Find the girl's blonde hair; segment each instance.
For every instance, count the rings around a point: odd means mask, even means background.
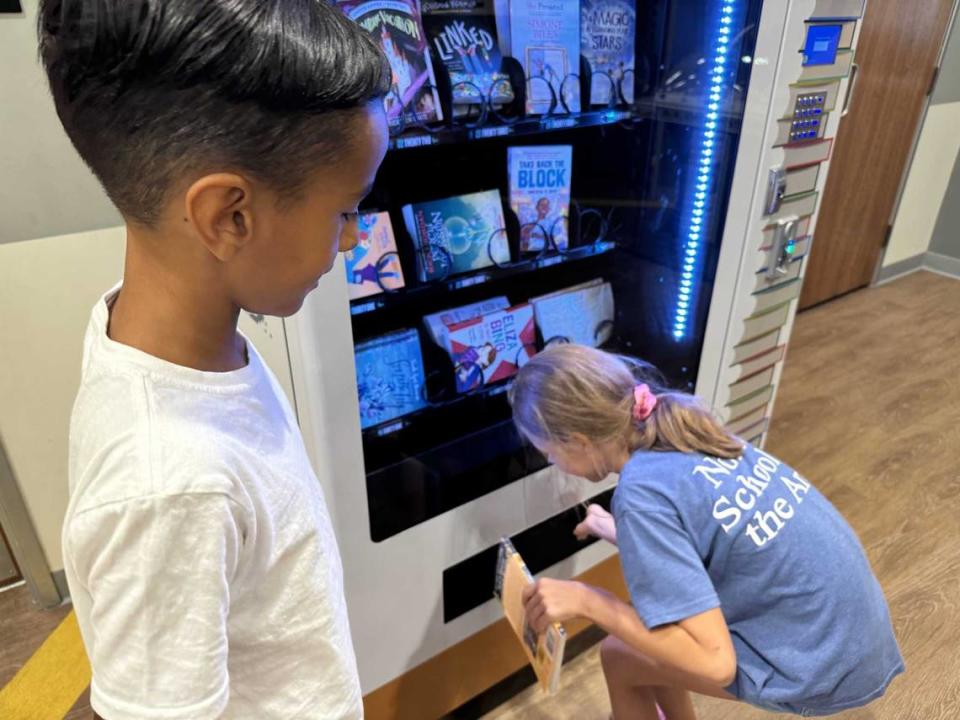
[[[574,344],[563,344],[550,347],[534,357],[519,371],[509,392],[515,422],[521,433],[530,439],[562,443],[579,433],[595,443],[625,440],[629,451],[644,450],[692,452],[724,458],[736,458],[743,452],[743,443],[726,430],[698,398],[688,394],[669,390],[661,374],[652,366],[641,361]],[[634,388],[641,383],[648,385],[657,398],[655,409],[645,421],[634,420]]]

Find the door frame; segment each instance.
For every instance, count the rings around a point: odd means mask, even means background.
[[[0,524],[3,528],[14,559],[29,589],[35,603],[46,609],[52,608],[61,604],[62,598],[57,588],[16,479],[0,435]]]
[[[936,87],[939,80],[944,58],[948,44],[955,32],[960,34],[960,29],[956,24],[958,20],[957,16],[960,11],[960,0],[954,0],[934,69],[936,75],[932,80],[923,104],[918,120],[904,170],[900,179],[898,188],[888,221],[888,227],[892,229],[900,209],[908,178],[912,169],[920,139]],[[883,270],[883,262],[889,246],[889,230],[888,236],[876,263],[872,280],[870,286],[874,286],[880,282]]]

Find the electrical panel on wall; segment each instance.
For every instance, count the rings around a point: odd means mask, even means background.
[[[811,248],[820,192],[823,187],[839,119],[847,111],[855,88],[857,68],[854,51],[858,23],[864,11],[864,0],[818,0],[803,25],[803,35],[794,59],[785,58],[788,90],[775,96],[777,114],[767,157],[778,161],[769,168],[758,196],[761,218],[750,241],[747,270],[753,275],[738,291],[749,295],[748,300],[739,299],[742,321],[734,326],[723,375],[726,393],[720,393],[723,414],[731,431],[756,444],[762,443],[769,426],[775,387],[786,352],[786,346],[802,285],[805,262]]]

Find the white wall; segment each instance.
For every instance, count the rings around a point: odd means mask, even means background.
[[[24,14],[0,16],[0,306],[0,428],[15,476],[52,570],[61,569],[60,527],[67,500],[67,431],[69,415],[79,378],[82,334],[96,296],[121,278],[123,235],[120,217],[90,171],[78,157],[57,118],[37,55],[36,24],[38,0],[23,0]]]
[[[90,311],[99,296],[121,278],[123,260],[124,228],[120,228],[0,245],[0,428],[9,459],[51,570],[62,569],[60,530],[68,498],[67,463],[69,418],[79,381],[83,335]]]
[[[76,154],[57,118],[37,54],[36,28],[37,0],[23,0],[24,15],[0,15],[0,243],[44,237],[119,225],[121,219],[91,173]]]

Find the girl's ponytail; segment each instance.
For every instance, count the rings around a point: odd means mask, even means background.
[[[563,442],[578,433],[595,442],[606,442],[624,439],[629,451],[639,450],[691,452],[726,458],[738,457],[742,452],[744,443],[729,433],[697,397],[669,389],[660,373],[652,365],[585,346],[566,344],[551,347],[534,357],[518,373],[509,395],[518,429],[528,437],[553,442]]]

